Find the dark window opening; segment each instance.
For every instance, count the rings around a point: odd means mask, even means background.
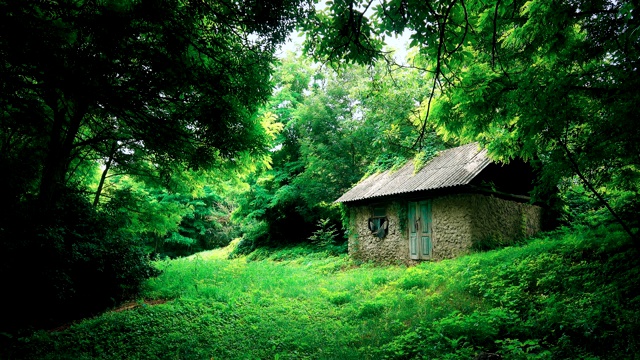
[[[383,238],[386,236],[389,222],[386,216],[386,209],[383,207],[375,207],[373,210],[373,217],[369,218],[368,223],[369,230],[379,238]]]

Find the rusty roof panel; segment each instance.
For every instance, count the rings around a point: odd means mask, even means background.
[[[487,156],[487,150],[479,148],[477,142],[442,151],[419,171],[414,174],[414,162],[410,161],[397,171],[387,171],[369,176],[339,198],[336,202],[348,202],[379,197],[455,186],[466,185],[478,175],[491,161]]]

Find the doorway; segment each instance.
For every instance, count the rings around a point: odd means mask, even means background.
[[[425,201],[413,202],[409,202],[408,207],[409,248],[410,252],[410,258],[418,260],[421,259],[431,259],[432,255],[432,213],[431,209],[432,205],[431,200],[423,200]]]

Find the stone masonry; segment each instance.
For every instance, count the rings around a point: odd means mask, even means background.
[[[542,211],[540,207],[480,194],[456,194],[432,198],[432,219],[433,223],[432,242],[432,260],[439,260],[456,257],[470,252],[474,242],[491,241],[498,244],[507,245],[513,240],[533,235],[540,230],[540,226]],[[410,265],[418,262],[409,258],[409,246],[407,224],[400,225],[400,221],[407,222],[405,210],[404,219],[400,219],[403,213],[400,209],[407,206],[407,201],[394,201],[386,204],[386,213],[389,224],[387,236],[381,239],[372,234],[368,228],[368,220],[373,214],[373,206],[350,206],[349,254],[358,260],[386,263],[401,263]]]

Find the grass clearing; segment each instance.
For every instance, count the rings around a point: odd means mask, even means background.
[[[354,263],[347,255],[331,256],[301,247],[227,260],[230,248],[205,252],[186,258],[156,263],[164,274],[147,282],[143,297],[147,299],[166,299],[166,303],[150,306],[144,304],[131,310],[107,313],[81,322],[59,332],[40,331],[29,336],[10,338],[0,354],[1,358],[153,359],[407,359],[412,358],[470,359],[482,352],[497,353],[508,359],[555,358],[632,358],[640,351],[639,341],[633,334],[640,334],[640,269],[637,249],[627,246],[625,234],[610,229],[560,231],[521,245],[434,263],[427,262],[411,268]]]

